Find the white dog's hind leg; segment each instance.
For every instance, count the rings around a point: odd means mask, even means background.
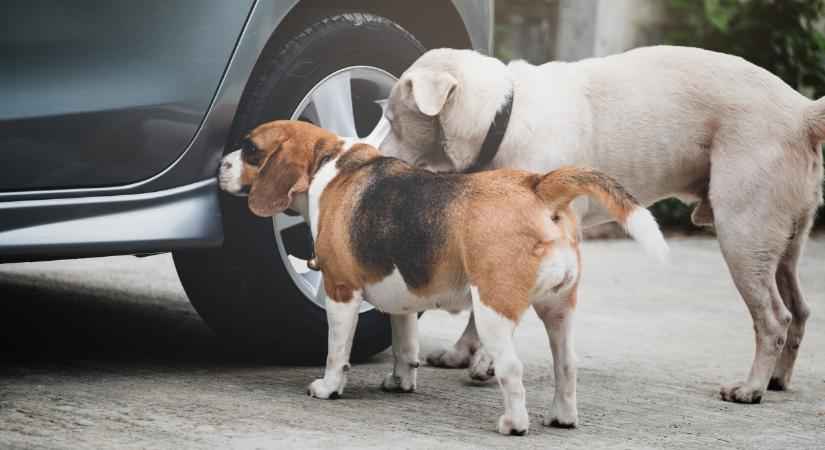
[[[362,300],[361,291],[356,291],[349,302],[336,302],[328,297],[326,301],[326,309],[329,329],[328,340],[328,353],[325,372],[323,379],[317,379],[309,385],[308,392],[310,396],[322,399],[335,399],[342,396],[350,366],[349,359],[353,339],[357,323],[360,305]]]
[[[776,272],[779,261],[786,248],[786,242],[793,220],[781,210],[784,205],[771,204],[774,197],[769,182],[757,192],[750,192],[751,203],[744,214],[740,202],[740,193],[732,189],[733,183],[715,179],[711,175],[711,191],[717,234],[721,249],[735,284],[751,315],[756,335],[756,351],[750,372],[745,380],[724,385],[720,392],[723,400],[741,403],[759,403],[767,387],[777,361],[785,342],[787,330],[792,318],[791,314],[785,306],[778,290],[776,280]],[[721,187],[714,192],[714,184]]]
[[[419,365],[419,343],[417,329],[417,314],[391,315],[392,335],[392,349],[394,357],[394,371],[386,376],[382,384],[382,389],[397,392],[414,392],[416,384],[417,369]]]
[[[500,434],[521,436],[527,433],[529,426],[529,419],[527,414],[525,392],[522,381],[523,367],[514,350],[512,336],[516,323],[498,313],[482,302],[477,288],[472,286],[471,291],[476,324],[480,339],[486,350],[492,357],[496,365],[496,375],[504,398],[505,412],[497,422],[497,429]]]
[[[470,378],[479,381],[486,381],[494,377],[495,374],[494,361],[491,355],[487,352],[483,346],[480,346],[478,350],[472,356],[469,367],[469,374]]]
[[[810,314],[810,309],[807,304],[800,289],[796,271],[799,258],[807,238],[813,219],[814,210],[813,210],[797,223],[787,248],[777,268],[776,279],[779,291],[785,305],[790,311],[792,315],[792,320],[787,332],[787,338],[781,354],[771,377],[768,388],[774,390],[784,390],[790,382],[799,347],[804,334],[805,324]]]
[[[434,366],[450,368],[459,368],[468,367],[473,356],[481,345],[479,339],[476,329],[473,312],[471,311],[468,323],[459,339],[454,345],[452,349],[441,349],[431,352],[426,358],[427,363]]]
[[[537,314],[544,324],[549,338],[552,353],[555,378],[555,390],[553,399],[550,409],[543,419],[543,425],[562,428],[575,428],[578,423],[578,417],[576,395],[577,367],[577,360],[573,346],[573,334],[574,308],[573,304],[568,302],[556,303],[537,303],[534,307]]]
[[[739,240],[728,232],[722,232],[717,222],[721,246],[735,284],[747,306],[752,317],[756,334],[756,352],[751,369],[745,381],[727,384],[722,387],[721,394],[724,400],[740,403],[760,403],[786,339],[786,332],[792,316],[783,303],[775,281],[776,256],[766,249],[760,249],[758,241],[748,240]]]

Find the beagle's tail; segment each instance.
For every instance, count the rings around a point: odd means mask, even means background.
[[[564,207],[577,197],[587,195],[600,201],[614,218],[621,223],[626,231],[645,248],[649,255],[655,259],[662,260],[667,258],[669,250],[656,222],[650,212],[612,178],[600,171],[584,166],[577,165],[563,167],[538,178],[534,191],[552,210]]]

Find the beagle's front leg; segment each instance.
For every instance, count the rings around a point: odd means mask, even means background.
[[[348,302],[340,302],[327,297],[326,302],[326,307],[329,331],[328,336],[328,353],[325,372],[323,379],[317,379],[308,386],[308,394],[313,397],[323,399],[337,399],[342,395],[346,382],[347,374],[350,369],[349,358],[353,339],[357,323],[362,296],[360,291],[356,291]]]
[[[416,387],[416,376],[419,365],[419,344],[417,330],[418,314],[391,315],[392,335],[392,348],[394,356],[394,367],[393,372],[387,375],[382,384],[382,389],[395,392],[413,392]]]

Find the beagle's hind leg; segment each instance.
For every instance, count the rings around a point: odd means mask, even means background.
[[[526,408],[526,396],[522,380],[523,367],[514,350],[512,337],[519,318],[528,305],[528,301],[512,297],[508,299],[500,299],[496,297],[502,295],[502,289],[487,289],[471,286],[473,308],[477,330],[482,344],[496,365],[495,374],[499,383],[504,399],[505,412],[497,422],[497,429],[500,434],[521,436],[527,433],[529,426],[529,419]]]
[[[534,308],[538,316],[544,323],[549,339],[552,354],[555,379],[555,390],[551,406],[543,420],[543,425],[552,427],[565,428],[575,428],[578,424],[578,418],[576,394],[577,372],[577,360],[573,346],[573,327],[576,291],[573,291],[567,301],[545,301],[534,304]]]

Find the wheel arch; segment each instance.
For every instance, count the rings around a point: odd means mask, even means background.
[[[457,2],[440,0],[418,0],[414,2],[389,2],[385,0],[300,0],[289,12],[282,23],[313,10],[335,8],[347,8],[379,15],[398,23],[416,37],[428,49],[441,47],[472,48],[489,52],[489,22],[480,29],[473,33],[473,24],[467,23],[473,20],[480,10],[478,6],[469,6],[468,2],[461,0]],[[493,15],[489,14],[488,21],[492,20]]]
[[[274,9],[280,17],[257,56],[256,60],[243,84],[244,94],[254,78],[263,58],[272,53],[278,43],[289,31],[289,24],[310,16],[317,11],[340,9],[349,9],[381,16],[399,24],[419,40],[426,49],[443,47],[464,48],[472,48],[489,53],[492,43],[492,1],[462,0],[418,0],[414,2],[389,2],[385,0],[292,0]],[[226,153],[232,143],[233,137],[237,135],[238,120],[233,119],[226,144],[221,153]]]

